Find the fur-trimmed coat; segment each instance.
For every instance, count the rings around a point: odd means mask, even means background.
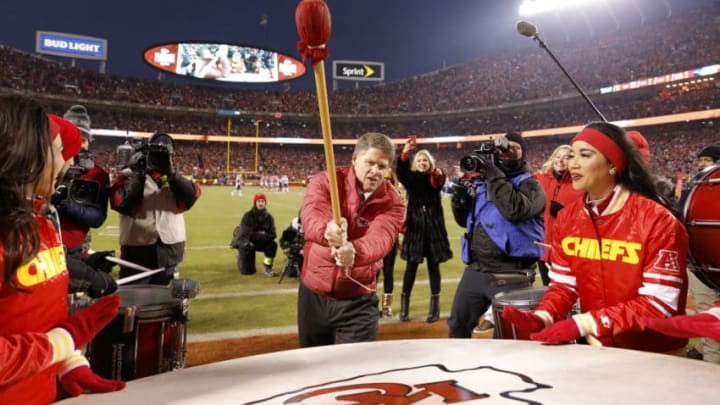
[[[424,172],[412,171],[410,159],[404,160],[401,154],[397,160],[396,170],[398,179],[407,191],[406,227],[401,250],[401,256],[404,260],[421,263],[426,256],[437,263],[447,262],[453,255],[449,243],[443,212],[441,197],[441,190],[445,180],[445,176],[433,186],[430,180],[430,172]],[[424,251],[427,244],[429,251]]]

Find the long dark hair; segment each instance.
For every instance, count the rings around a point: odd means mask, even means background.
[[[5,250],[2,259],[3,283],[15,288],[13,277],[18,268],[36,255],[40,247],[40,238],[33,203],[36,190],[42,178],[46,160],[50,159],[49,152],[51,141],[47,115],[39,104],[28,98],[16,95],[2,95],[0,99],[0,149],[4,157],[0,159],[0,242]]]
[[[594,129],[603,133],[612,139],[619,147],[625,156],[626,162],[626,166],[624,171],[616,176],[617,182],[621,184],[630,191],[637,193],[660,204],[669,210],[677,217],[678,213],[673,203],[663,196],[657,189],[654,181],[646,162],[639,153],[638,149],[622,128],[607,122],[594,122],[585,126]]]

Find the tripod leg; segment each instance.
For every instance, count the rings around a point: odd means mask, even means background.
[[[281,283],[283,279],[286,275],[288,271],[289,266],[286,265],[283,270],[279,278],[278,284],[280,284]]]

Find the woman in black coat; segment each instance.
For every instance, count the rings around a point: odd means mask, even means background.
[[[426,322],[431,323],[439,320],[439,297],[441,286],[441,278],[439,264],[449,260],[452,256],[446,229],[441,201],[441,192],[446,176],[435,164],[434,157],[426,150],[420,150],[416,152],[411,165],[409,153],[416,149],[415,137],[409,137],[397,161],[396,170],[399,181],[407,191],[406,227],[400,256],[408,263],[403,278],[400,318],[401,321],[408,321],[409,301],[419,265],[426,257],[431,291],[430,307]]]

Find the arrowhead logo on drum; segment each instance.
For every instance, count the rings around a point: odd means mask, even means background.
[[[552,386],[535,381],[531,378],[518,372],[499,369],[489,366],[481,366],[456,370],[451,370],[440,364],[386,370],[375,373],[355,376],[340,380],[323,382],[247,403],[256,404],[282,403],[287,404],[321,404],[347,401],[351,403],[374,404],[399,404],[460,403],[493,398],[495,403],[540,403],[532,398],[532,393],[541,389],[550,389]]]
[[[658,258],[653,265],[653,267],[659,270],[670,271],[678,273],[680,272],[680,268],[678,258],[678,251],[662,250],[659,251]]]

